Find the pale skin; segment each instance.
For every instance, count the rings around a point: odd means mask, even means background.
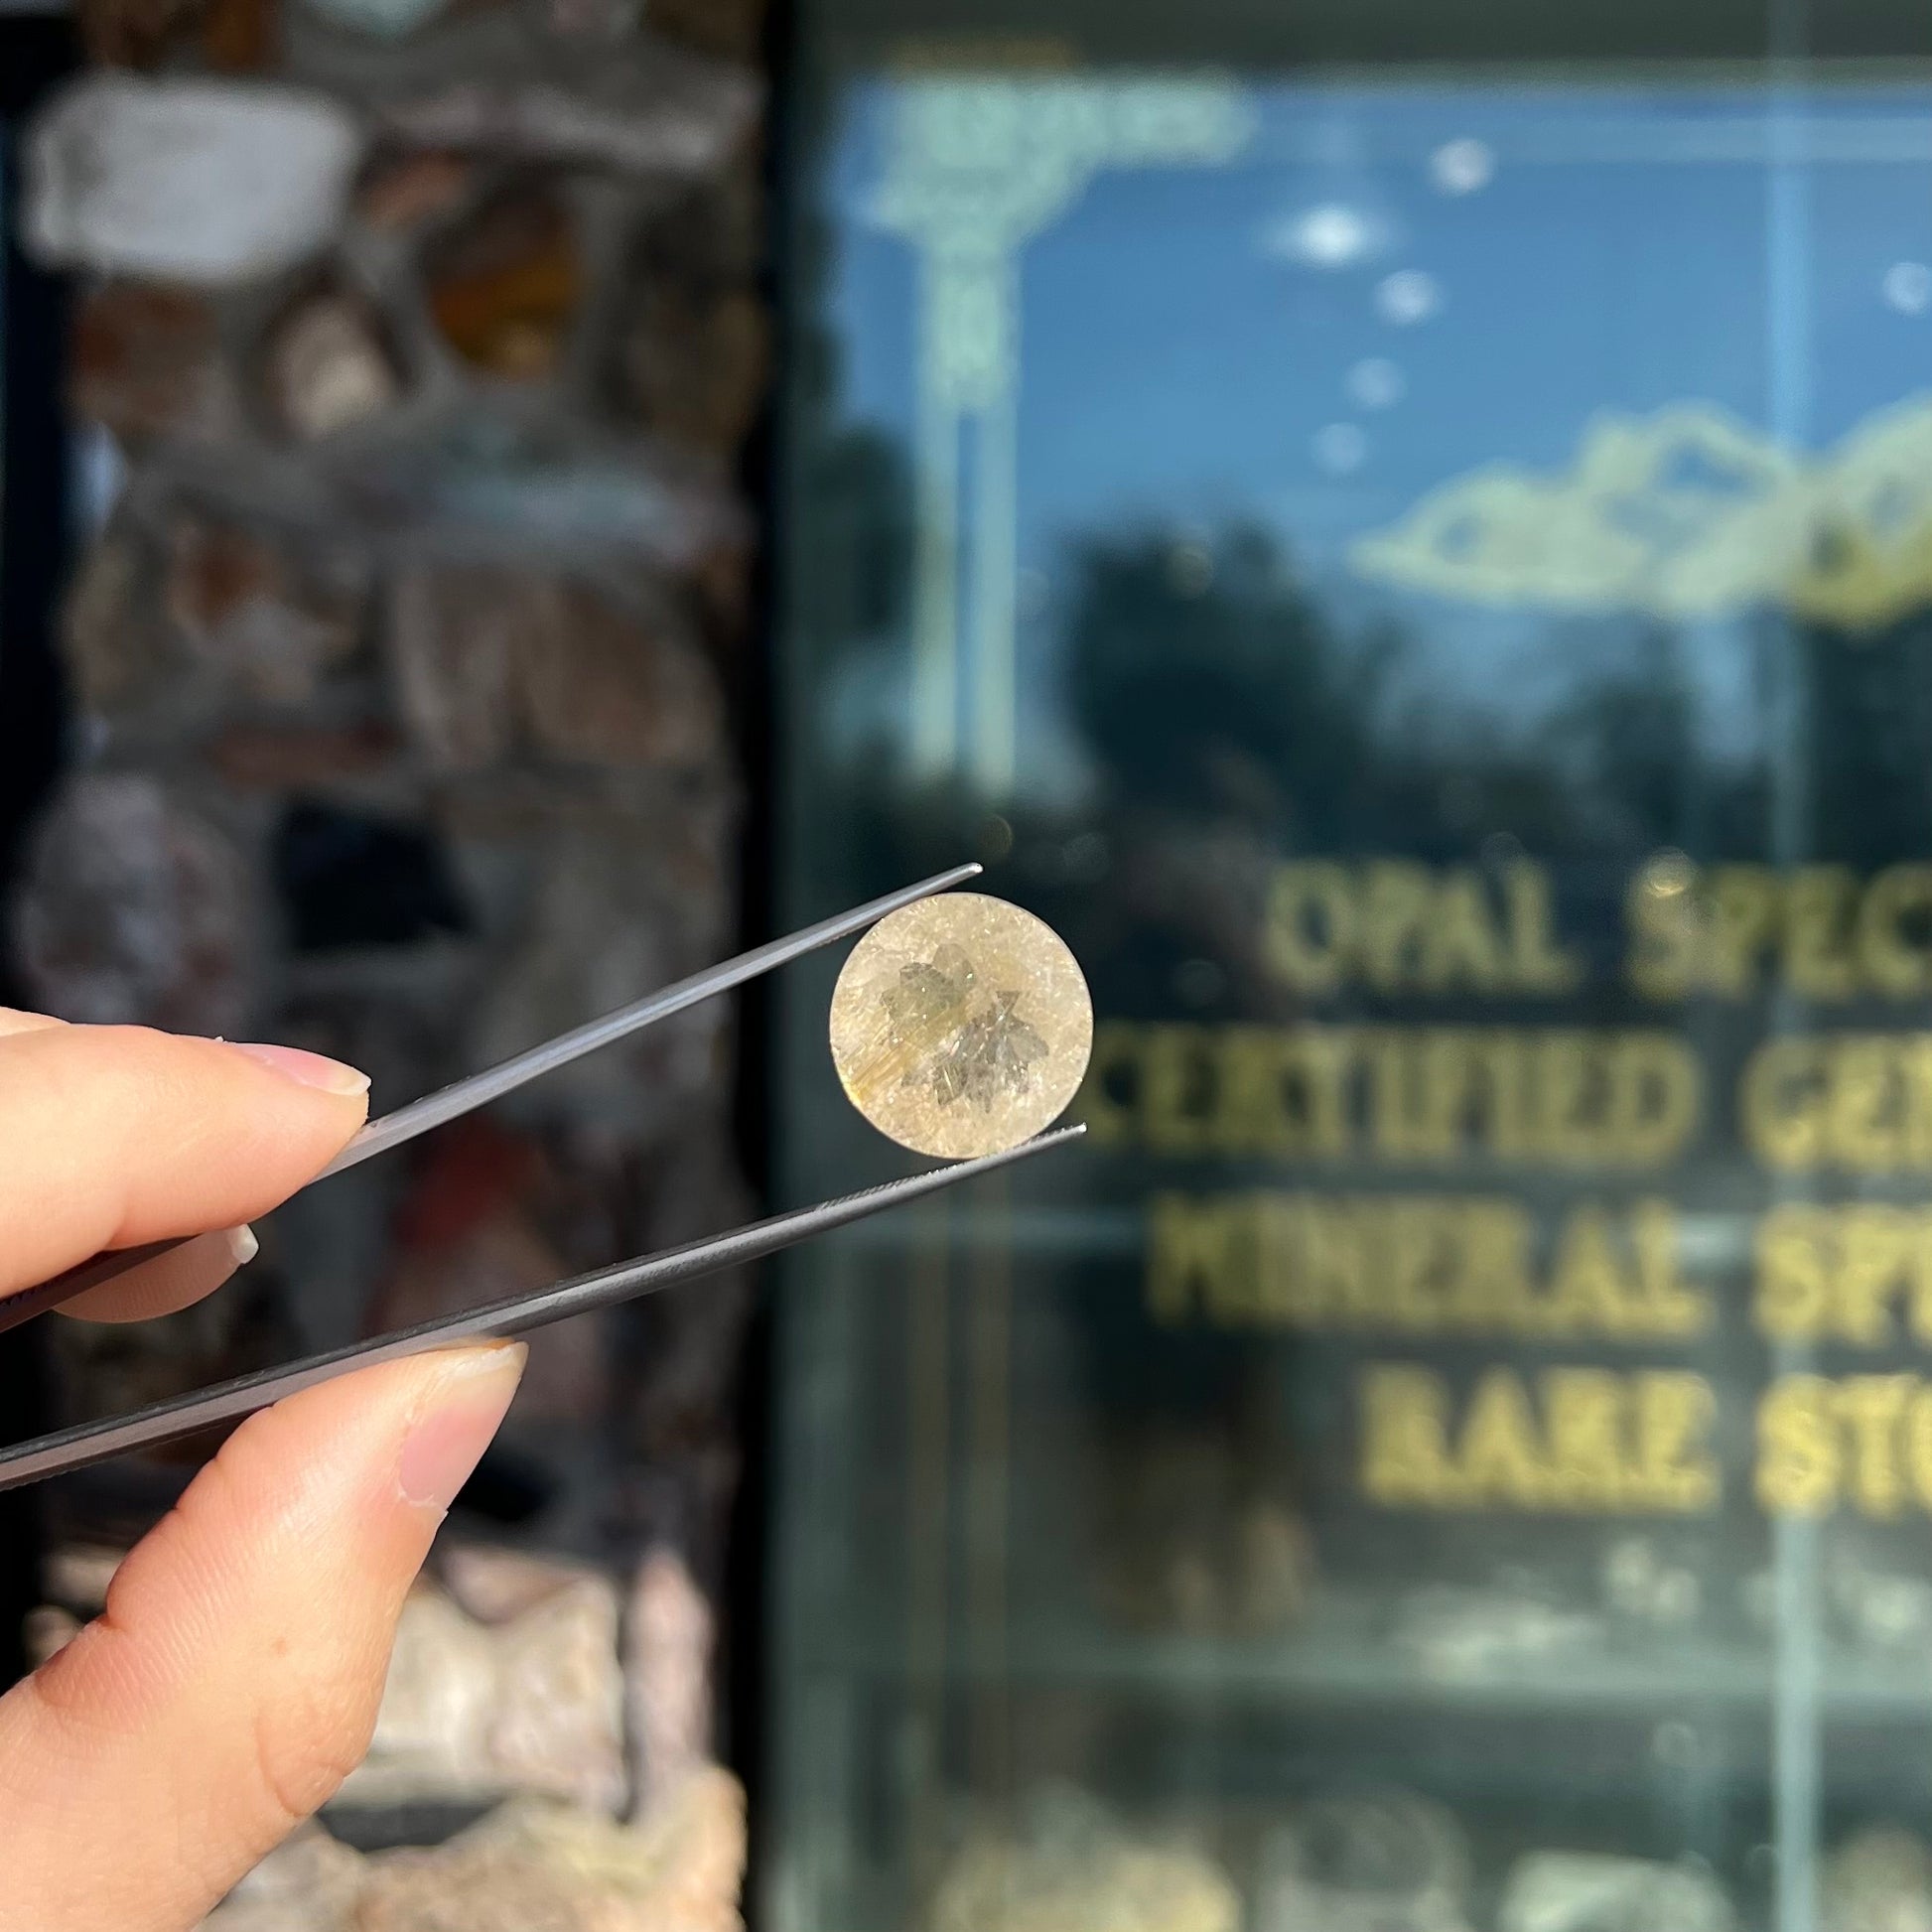
[[[267,1851],[326,1800],[367,1749],[400,1606],[448,1506],[500,1423],[522,1369],[523,1349],[499,1344],[446,1351],[349,1374],[294,1397],[243,1424],[115,1576],[103,1614],[0,1704],[0,1932],[188,1932]],[[123,1028],[78,1027],[0,1008],[0,1296],[43,1280],[100,1250],[188,1234],[207,1237],[79,1300],[68,1312],[100,1321],[141,1320],[215,1290],[235,1268],[233,1231],[269,1210],[319,1172],[363,1122],[367,1082],[332,1060]]]

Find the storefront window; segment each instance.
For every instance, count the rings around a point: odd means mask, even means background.
[[[794,192],[781,688],[784,911],[800,918],[972,851],[1083,958],[1100,1018],[1085,1149],[797,1258],[785,1281],[767,1909],[775,1927],[1254,1927],[1256,1932],[1871,1932],[1932,1922],[1932,75],[1881,35],[1824,58],[1791,20],[1710,59],[1543,58],[1313,63],[1185,45],[1089,60],[1077,37],[984,55],[868,40],[827,0],[806,12]],[[891,1164],[840,1102],[822,1037],[828,967],[791,996],[778,1095],[785,1188],[800,1199]]]

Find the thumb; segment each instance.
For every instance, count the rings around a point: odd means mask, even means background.
[[[497,1344],[419,1355],[318,1385],[245,1422],[115,1576],[102,1616],[0,1704],[0,1842],[8,1847],[0,1903],[0,1932],[186,1932],[275,1843],[331,1795],[368,1746],[400,1605],[448,1506],[491,1439],[515,1391],[525,1349]]]

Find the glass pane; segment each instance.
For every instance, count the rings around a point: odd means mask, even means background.
[[[1272,1932],[1583,1932],[1920,1925],[1932,1917],[1932,75],[1900,63],[1489,69],[899,65],[858,56],[813,71],[799,179],[784,638],[785,910],[798,918],[972,852],[1075,946],[1101,1018],[1084,1149],[798,1258],[787,1285],[770,1911],[777,1926],[1246,1925]],[[781,1095],[785,1186],[801,1199],[894,1164],[840,1100],[822,1044],[831,963],[790,993]]]

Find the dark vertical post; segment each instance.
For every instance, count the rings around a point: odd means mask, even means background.
[[[20,249],[21,140],[25,120],[40,96],[74,63],[67,20],[51,15],[0,18],[0,408],[4,440],[0,445],[0,1005],[24,1000],[11,954],[8,915],[28,826],[59,771],[67,750],[67,703],[57,642],[57,603],[70,552],[69,434],[65,410],[66,291],[60,279],[37,268]],[[22,1622],[39,1595],[43,1528],[34,1491],[0,1496],[0,1685],[14,1681],[26,1668]],[[0,1411],[10,1435],[29,1436],[48,1427],[45,1364],[38,1328],[31,1324],[0,1340]]]

